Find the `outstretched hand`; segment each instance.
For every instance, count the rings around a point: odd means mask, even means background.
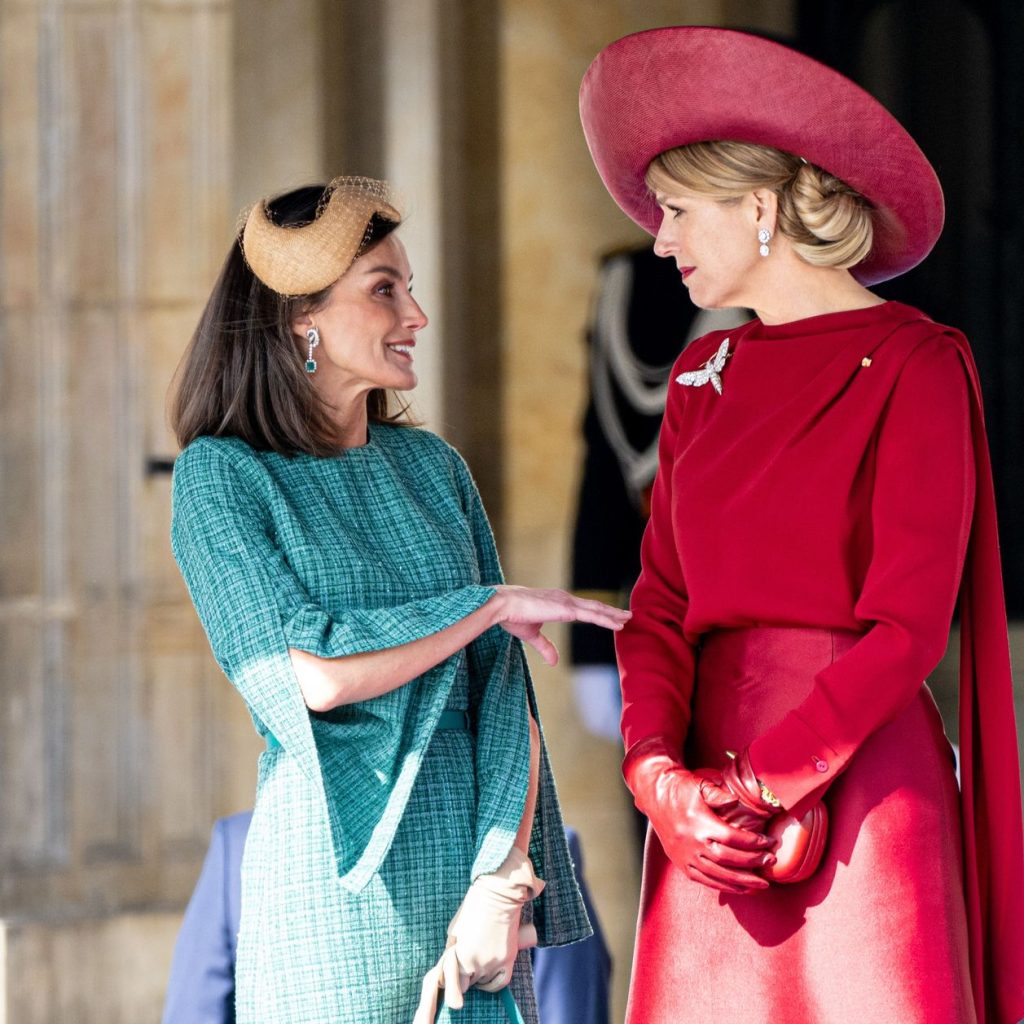
[[[576,622],[587,623],[617,631],[622,629],[631,616],[630,612],[594,600],[580,598],[560,589],[542,589],[508,585],[497,586],[498,624],[509,633],[535,648],[547,664],[554,666],[558,660],[558,649],[542,632],[542,627],[548,622]]]

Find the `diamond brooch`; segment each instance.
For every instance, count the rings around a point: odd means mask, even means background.
[[[717,394],[723,395],[722,381],[720,375],[725,366],[727,359],[732,355],[729,351],[730,338],[726,337],[720,345],[715,355],[709,359],[697,370],[682,373],[676,377],[676,382],[685,386],[699,387],[710,383]]]

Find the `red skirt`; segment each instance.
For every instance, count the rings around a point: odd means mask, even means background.
[[[743,896],[723,895],[690,880],[671,864],[652,830],[648,834],[627,1024],[729,1024],[974,1024],[962,879],[959,799],[952,751],[930,692],[925,686],[901,716],[872,735],[825,794],[831,830],[822,863],[810,880]],[[754,628],[709,633],[700,649],[686,762],[689,767],[721,766],[726,749],[742,749],[803,700],[818,672],[855,643],[857,634],[814,629]]]

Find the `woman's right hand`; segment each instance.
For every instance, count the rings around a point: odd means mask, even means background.
[[[774,841],[760,833],[732,826],[720,817],[736,801],[726,790],[713,786],[703,786],[700,776],[687,770],[660,737],[651,737],[635,745],[628,753],[623,766],[624,776],[638,807],[649,819],[669,859],[691,879],[710,888],[734,894],[743,894],[767,888],[769,883],[755,872],[774,862]]]
[[[558,662],[558,653],[555,645],[540,631],[547,622],[576,622],[587,623],[619,631],[631,617],[631,612],[593,600],[576,597],[564,590],[531,588],[511,585],[502,585],[495,588],[497,592],[492,601],[496,602],[497,623],[508,632],[534,647],[550,666]]]
[[[540,894],[545,884],[535,873],[531,862],[523,851],[513,846],[505,860],[494,872],[480,875],[471,884],[460,906],[448,927],[448,941],[444,954],[423,980],[420,1001],[413,1024],[434,1024],[440,989],[444,989],[446,1006],[457,1011],[463,1007],[463,994],[471,985],[489,992],[496,992],[510,984],[517,953],[537,945],[537,933],[534,924],[521,924],[522,905]]]

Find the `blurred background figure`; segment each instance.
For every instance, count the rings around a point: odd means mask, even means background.
[[[744,310],[700,310],[691,303],[672,263],[656,257],[649,244],[610,252],[602,261],[593,312],[587,332],[589,394],[582,425],[584,449],[573,531],[571,585],[574,591],[624,606],[640,568],[639,545],[650,511],[650,492],[657,464],[657,442],[672,364],[688,343],[712,330],[726,329],[751,318]],[[621,704],[612,638],[593,626],[577,623],[570,628],[574,694],[584,726],[595,735],[618,741]]]
[[[541,1024],[610,1024],[612,961],[601,924],[586,880],[581,840],[577,832],[567,825],[566,835],[581,892],[593,930],[593,935],[581,942],[559,947],[536,948],[532,950],[534,981]]]

